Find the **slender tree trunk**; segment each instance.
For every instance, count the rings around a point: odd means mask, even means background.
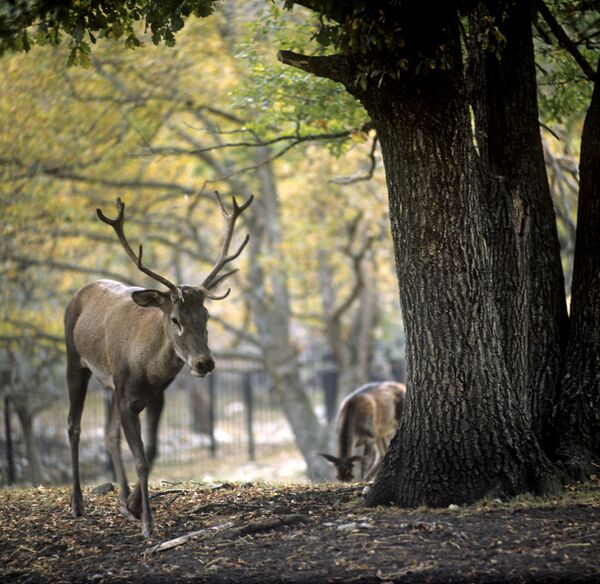
[[[600,88],[598,82],[600,71],[599,65],[591,103],[586,116],[581,141],[580,168],[580,184],[570,317],[570,332],[563,374],[561,397],[557,413],[558,457],[574,478],[582,478],[599,472],[600,464]]]
[[[17,407],[16,411],[18,415],[22,430],[24,439],[28,464],[28,478],[32,485],[38,485],[44,483],[43,469],[33,427],[33,417],[27,411]]]
[[[501,320],[494,301],[494,287],[480,206],[483,185],[477,167],[461,70],[448,68],[369,91],[363,101],[377,129],[382,148],[387,179],[400,294],[407,335],[408,391],[405,414],[368,499],[370,505],[392,501],[405,506],[427,504],[436,506],[474,501],[488,494],[509,495],[532,490],[539,492],[555,487],[549,465],[530,428],[520,392],[513,386],[512,363],[507,362]]]
[[[353,382],[356,387],[371,380],[370,378],[374,355],[374,334],[379,320],[380,314],[378,303],[379,298],[377,280],[375,273],[376,269],[373,253],[368,251],[361,265],[364,284],[358,299],[358,308],[354,315],[350,339],[350,345],[354,364],[353,368],[354,376]]]
[[[256,152],[260,185],[260,193],[253,207],[253,243],[251,247],[251,300],[254,317],[263,350],[263,357],[283,410],[295,436],[297,444],[307,464],[307,474],[313,481],[332,478],[332,467],[317,453],[326,451],[328,446],[327,429],[319,422],[301,381],[297,356],[290,339],[290,303],[285,265],[279,249],[282,237],[280,229],[281,221],[278,193],[271,166],[267,163],[270,152],[264,147]],[[267,270],[262,267],[265,256],[270,264]]]
[[[361,279],[363,283],[356,299],[342,315],[336,312],[338,296],[333,283],[333,275],[327,250],[321,249],[319,253],[319,280],[327,339],[338,371],[338,389],[335,402],[335,411],[337,412],[342,401],[347,395],[368,381],[373,354],[373,335],[377,317],[376,298],[377,294],[375,282],[370,271],[371,255],[368,251],[358,267],[362,272]],[[330,427],[330,451],[337,443],[337,433],[335,423]],[[343,316],[349,320],[349,331],[344,333]]]

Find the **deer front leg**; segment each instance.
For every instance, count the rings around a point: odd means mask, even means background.
[[[160,419],[164,404],[164,392],[161,391],[149,401],[146,410],[146,421],[145,450],[150,472],[154,461],[158,452],[158,431]],[[129,497],[127,504],[128,509],[137,517],[140,517],[142,510],[142,501],[140,483],[138,483],[133,492]]]
[[[121,422],[126,438],[135,461],[135,465],[138,478],[139,488],[141,492],[141,511],[142,531],[143,537],[150,537],[153,530],[153,521],[149,502],[148,485],[149,465],[146,456],[141,436],[141,430],[139,414],[144,405],[126,400],[122,400],[126,403],[120,403],[120,408]],[[133,512],[131,508],[128,509]]]
[[[72,488],[71,511],[73,517],[83,516],[84,512],[83,498],[81,488],[79,466],[79,444],[81,429],[81,419],[87,392],[87,388],[91,372],[75,363],[77,357],[68,354],[67,359],[67,382],[69,394],[70,407],[68,417],[68,433],[71,453],[72,471]]]
[[[111,399],[111,407],[109,416],[105,430],[105,444],[111,459],[119,487],[119,495],[121,512],[124,516],[128,516],[127,501],[130,492],[122,459],[120,444],[120,439],[121,421],[119,409],[119,401],[116,392],[112,392]],[[139,519],[139,512],[137,516]]]

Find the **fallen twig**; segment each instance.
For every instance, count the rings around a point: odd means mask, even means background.
[[[297,514],[290,514],[271,518],[258,522],[237,527],[233,527],[231,522],[212,527],[194,531],[179,537],[163,542],[145,550],[144,556],[146,556],[165,551],[183,545],[192,539],[196,539],[211,534],[221,539],[229,539],[258,533],[289,525],[305,522],[307,519],[303,515]]]
[[[168,494],[177,493],[180,495],[189,492],[187,489],[167,489],[155,493],[150,496],[151,500]]]
[[[284,526],[298,524],[296,523],[306,522],[306,518],[302,515],[298,514],[291,514],[278,517],[271,518],[255,523],[253,523],[229,530],[228,537],[234,537],[253,534],[273,529]]]
[[[171,549],[183,545],[188,541],[208,534],[231,526],[232,522],[227,522],[227,523],[194,531],[179,537],[158,544],[142,552],[144,556],[150,555]]]

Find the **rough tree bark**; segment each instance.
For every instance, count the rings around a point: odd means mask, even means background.
[[[591,101],[586,117],[581,140],[580,185],[570,317],[570,331],[561,386],[561,396],[557,412],[557,456],[572,476],[582,478],[599,472],[600,464],[600,88],[598,82],[600,75],[600,64]]]
[[[426,79],[415,79],[411,86],[364,100],[380,136],[388,181],[390,208],[402,307],[406,326],[409,389],[406,412],[368,501],[373,504],[391,501],[408,506],[471,502],[490,493],[501,495],[544,490],[550,476],[548,465],[529,427],[518,389],[513,386],[512,364],[507,363],[501,325],[493,300],[493,288],[479,207],[482,186],[477,172],[463,90],[455,84],[457,77],[443,71]]]
[[[470,21],[469,54],[469,76],[475,121],[475,129],[485,187],[481,201],[485,226],[485,234],[492,265],[492,273],[507,362],[511,364],[512,382],[522,393],[533,431],[544,447],[549,451],[553,409],[556,401],[562,353],[566,340],[568,322],[556,219],[547,179],[539,129],[534,55],[531,30],[532,2],[524,1],[513,5],[508,13],[499,12],[497,5],[483,4]],[[503,35],[505,43],[499,50],[493,43],[488,14]]]
[[[485,187],[477,163],[461,60],[458,18],[451,7],[439,3],[435,19],[428,19],[428,37],[420,36],[424,16],[422,9],[411,7],[402,15],[407,31],[413,31],[406,40],[409,57],[430,53],[430,46],[420,46],[421,41],[445,48],[445,65],[416,73],[407,70],[397,79],[371,79],[364,90],[354,84],[356,77],[352,61],[341,56],[312,58],[281,51],[279,59],[310,72],[343,82],[349,91],[360,99],[372,119],[381,144],[387,181],[401,303],[406,326],[408,373],[407,405],[401,424],[367,500],[371,505],[392,502],[405,506],[430,505],[436,506],[470,502],[492,493],[501,496],[529,491],[544,492],[557,489],[552,470],[531,429],[529,417],[522,407],[523,395],[514,386],[501,331],[502,321],[496,307],[492,265],[486,245],[481,199]]]

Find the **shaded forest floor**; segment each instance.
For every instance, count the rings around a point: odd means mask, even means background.
[[[57,582],[87,582],[99,584],[110,582],[218,582],[222,583],[329,582],[333,583],[436,582],[600,582],[600,480],[568,489],[560,499],[520,498],[511,502],[489,501],[463,508],[439,510],[423,509],[409,510],[388,507],[368,508],[363,505],[363,485],[273,485],[258,483],[232,483],[157,485],[151,490],[156,529],[151,540],[143,540],[138,522],[127,521],[119,513],[116,491],[98,495],[85,488],[86,518],[72,519],[69,513],[69,488],[0,489],[0,582],[38,583]]]

